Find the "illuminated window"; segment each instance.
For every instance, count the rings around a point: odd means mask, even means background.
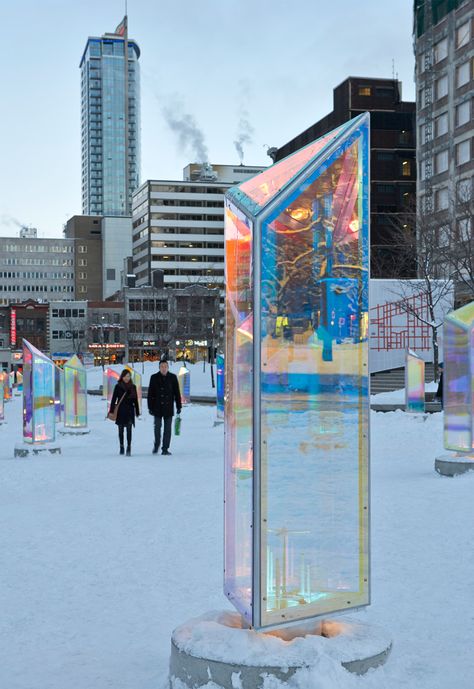
[[[411,176],[411,161],[407,160],[403,160],[405,161],[402,161],[402,176],[408,177]]]
[[[359,86],[358,93],[359,96],[371,96],[372,91],[370,86]]]

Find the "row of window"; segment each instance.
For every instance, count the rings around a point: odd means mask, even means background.
[[[74,253],[74,245],[52,245],[32,244],[28,245],[24,244],[6,244],[4,245],[0,245],[0,251],[13,252],[31,252],[35,253],[39,252],[62,253]]]
[[[81,330],[76,330],[72,331],[68,330],[65,331],[61,330],[52,330],[52,340],[75,339],[81,339],[85,337],[85,331]]]
[[[74,286],[60,285],[0,285],[0,291],[11,292],[53,292],[57,293],[66,292],[72,293],[74,290]]]
[[[74,265],[74,261],[71,259],[59,259],[49,258],[45,259],[27,258],[0,258],[0,265],[6,265],[11,266],[15,265],[26,266],[24,265],[33,266],[61,266],[65,267]]]
[[[168,304],[167,300],[163,299],[129,299],[129,311],[168,311]]]
[[[455,200],[457,206],[470,202],[472,198],[472,179],[465,179],[459,181],[456,186],[456,196]],[[448,187],[444,187],[439,189],[435,190],[434,197],[434,208],[438,211],[448,209],[450,204],[450,196]],[[422,204],[425,202],[422,198]]]
[[[457,105],[455,109],[455,118],[454,127],[460,127],[470,122],[472,115],[471,99]],[[448,133],[449,129],[449,117],[448,112],[443,112],[433,120],[434,137],[437,138]],[[428,141],[427,134],[427,124],[422,124],[419,129],[420,135],[420,141],[422,145]]]
[[[24,271],[23,272],[17,271],[0,271],[0,278],[19,279],[64,279],[68,280],[74,278],[72,273],[51,272],[51,273],[44,272]]]
[[[56,308],[52,308],[51,313],[53,318],[85,318],[85,309],[72,309]]]
[[[471,161],[471,139],[467,139],[455,145],[455,161],[457,166],[463,165]],[[445,149],[434,156],[434,165],[433,174],[440,174],[447,171],[449,167],[449,150]],[[422,180],[426,179],[427,159],[420,162],[420,179]],[[431,163],[431,159],[428,159]]]
[[[196,256],[186,255],[167,255],[154,254],[150,257],[154,261],[163,261],[186,262],[199,262],[203,263],[208,262],[213,263],[224,262],[224,256],[214,256],[200,255]]]
[[[459,49],[468,45],[471,37],[471,20],[468,20],[457,28],[455,34],[455,48]],[[435,65],[448,57],[448,38],[444,37],[433,46],[433,60]],[[431,62],[431,55],[428,55],[428,60],[426,54],[421,54],[418,60],[418,69],[420,73],[424,72],[428,62],[428,66]]]
[[[419,100],[419,105],[421,109],[427,106],[432,99],[432,95],[434,95],[434,99],[438,100],[448,95],[449,88],[448,75],[443,75],[434,82],[434,94],[431,93],[431,86],[426,86],[420,89],[418,94]],[[472,77],[473,65],[473,60],[471,59],[457,66],[455,72],[455,87],[460,88],[469,83]]]

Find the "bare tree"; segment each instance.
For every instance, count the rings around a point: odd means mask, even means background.
[[[419,323],[427,326],[430,330],[433,353],[434,375],[437,381],[439,366],[439,331],[445,319],[437,319],[438,307],[450,301],[456,272],[447,259],[441,234],[442,228],[433,222],[433,216],[424,213],[422,209],[414,212],[409,210],[407,217],[399,217],[393,224],[392,237],[397,248],[397,255],[399,275],[407,272],[409,266],[413,266],[417,281],[415,289],[412,280],[398,279],[392,294],[398,297],[400,310],[410,315]],[[416,217],[416,235],[413,231],[413,217]],[[427,308],[420,308],[421,304]]]
[[[83,352],[86,346],[86,321],[84,318],[64,317],[61,320],[61,324],[64,328],[66,338],[70,340],[72,344],[73,353],[77,355]]]

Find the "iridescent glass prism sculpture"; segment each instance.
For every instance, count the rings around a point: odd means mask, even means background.
[[[180,390],[181,395],[181,399],[182,405],[187,405],[190,401],[190,372],[185,365],[181,367],[178,373],[178,382]]]
[[[137,395],[140,412],[141,415],[142,411],[142,399],[143,395],[142,388],[142,375],[131,366],[125,366],[130,372],[132,381],[135,385],[137,390]]]
[[[56,423],[61,423],[64,419],[64,371],[62,368],[55,364],[55,413]]]
[[[412,413],[423,413],[425,410],[425,363],[423,359],[411,350],[407,350],[405,361],[405,411]]]
[[[83,428],[87,427],[87,373],[86,369],[77,355],[74,355],[66,361],[63,368],[64,372],[64,424],[65,428]]]
[[[55,440],[55,384],[54,363],[45,355],[23,338],[23,433],[24,441],[30,443],[43,443]]]
[[[444,412],[444,445],[446,449],[472,454],[474,449],[474,301],[448,314],[444,323],[444,365],[443,374],[444,390],[443,394]]]
[[[225,401],[225,359],[223,354],[218,354],[216,357],[216,401],[217,409],[216,414],[218,419],[224,419]]]
[[[225,425],[225,593],[250,626],[261,629],[369,604],[369,541],[368,438],[369,409],[368,356],[369,186],[369,114],[361,115],[226,193],[225,222],[226,278]]]
[[[111,368],[107,368],[105,372],[106,380],[107,381],[106,385],[106,389],[104,395],[107,400],[107,408],[109,408],[112,399],[114,388],[121,375]]]
[[[0,422],[3,422],[4,418],[4,392],[3,387],[4,389],[4,383],[3,376],[0,376]]]

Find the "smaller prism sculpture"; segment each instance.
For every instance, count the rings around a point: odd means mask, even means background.
[[[71,428],[82,429],[87,427],[87,371],[77,355],[73,355],[64,365],[64,424],[65,428]]]
[[[186,405],[190,403],[190,371],[183,365],[180,369],[178,375],[178,382],[180,390],[181,396],[182,405]]]
[[[1,424],[4,420],[4,389],[3,391],[4,385],[3,376],[0,376],[0,422]]]
[[[23,375],[19,370],[17,373],[17,390],[20,392],[24,391],[23,390]]]
[[[3,382],[3,393],[4,401],[10,401],[12,398],[12,391],[10,383],[10,376],[8,372],[4,371],[0,374],[1,375]]]
[[[217,412],[216,410],[217,419],[224,419],[225,401],[225,360],[223,354],[218,354],[216,358],[216,396]]]
[[[127,364],[126,369],[130,371],[132,383],[136,386],[137,392],[138,403],[141,415],[142,411],[142,399],[143,395],[142,388],[142,375],[131,366]]]
[[[61,423],[64,419],[64,370],[55,364],[55,411],[56,423]]]
[[[107,401],[107,407],[109,408],[111,402],[114,389],[116,384],[121,376],[117,372],[110,368],[107,368],[104,375],[104,396]]]
[[[33,444],[51,442],[55,440],[55,384],[54,363],[44,354],[23,338],[23,437],[25,442]]]
[[[444,324],[444,363],[443,376],[444,388],[443,392],[444,414],[444,445],[446,449],[474,455],[474,356],[474,301],[448,314]]]
[[[414,352],[408,349],[406,353],[405,364],[405,411],[412,413],[424,413],[425,409],[425,361]]]

